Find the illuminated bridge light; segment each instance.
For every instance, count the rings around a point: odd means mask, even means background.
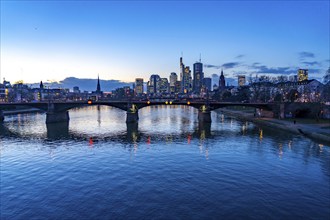
[[[188,101],[187,104],[190,105],[190,101]]]
[[[147,101],[148,106],[150,103],[150,101]]]
[[[172,101],[171,101],[168,103],[172,104]]]
[[[166,101],[165,103],[167,106],[168,102],[168,101]]]
[[[88,100],[87,104],[88,103],[90,106],[92,104],[92,100]]]

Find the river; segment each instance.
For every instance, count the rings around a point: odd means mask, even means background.
[[[1,204],[1,219],[330,219],[330,147],[298,135],[260,126],[226,116],[218,112],[212,112],[212,124],[199,124],[197,118],[197,110],[186,106],[163,106],[147,107],[139,110],[139,124],[125,125],[126,112],[114,108],[95,106],[70,110],[70,123],[46,126],[44,113],[23,114],[6,116],[5,122],[0,126],[1,168],[0,190]]]

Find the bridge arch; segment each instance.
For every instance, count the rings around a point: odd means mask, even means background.
[[[211,121],[210,112],[217,109],[229,106],[242,106],[253,107],[268,110],[273,110],[272,104],[264,103],[231,103],[219,102],[195,101],[184,100],[176,101],[167,100],[161,101],[138,101],[134,100],[118,101],[100,101],[96,101],[66,102],[46,102],[24,103],[6,103],[0,105],[0,110],[6,107],[27,106],[37,108],[46,111],[47,116],[46,119],[46,123],[60,122],[65,121],[69,121],[69,116],[68,111],[73,108],[89,106],[101,105],[108,106],[120,109],[127,112],[127,117],[126,122],[134,122],[138,120],[138,110],[150,106],[188,106],[199,110],[199,114],[198,117],[203,121]]]

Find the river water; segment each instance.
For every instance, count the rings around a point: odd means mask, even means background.
[[[212,124],[199,124],[197,118],[197,110],[190,107],[171,106],[146,107],[139,111],[140,123],[131,125],[125,124],[126,112],[114,108],[95,106],[70,110],[70,122],[46,127],[44,114],[40,113],[6,116],[4,124],[0,126],[1,168],[0,190],[1,204],[1,219],[330,219],[330,147],[298,135],[258,126],[254,124],[228,117],[218,112],[212,112]]]

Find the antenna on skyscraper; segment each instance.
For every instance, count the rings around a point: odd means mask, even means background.
[[[201,62],[201,54],[200,52],[200,57],[199,62]]]

